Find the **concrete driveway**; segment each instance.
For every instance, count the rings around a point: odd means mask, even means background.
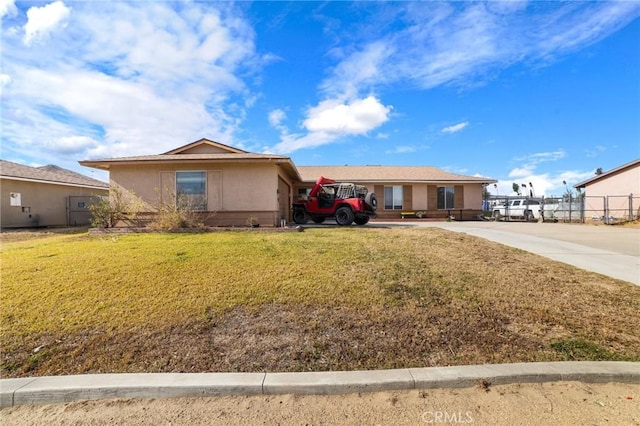
[[[452,231],[465,233],[524,250],[587,270],[629,282],[640,286],[640,228],[618,226],[547,223],[500,222],[489,221],[485,222],[429,222],[423,221],[381,222],[375,221],[368,226],[404,226],[437,227]]]

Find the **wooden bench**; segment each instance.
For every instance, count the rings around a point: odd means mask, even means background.
[[[408,217],[415,218],[417,218],[417,216],[416,212],[412,211],[405,211],[401,212],[401,218],[404,219]]]

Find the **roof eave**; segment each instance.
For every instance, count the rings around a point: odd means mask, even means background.
[[[54,181],[42,179],[37,179],[31,178],[2,175],[0,178],[8,180],[22,181],[27,182],[39,183],[55,185],[62,186],[68,186],[84,188],[102,190],[108,190],[109,188],[108,184],[105,183],[105,187],[101,186],[86,184],[65,182],[59,181]]]
[[[178,157],[169,159],[165,158],[158,159],[158,158],[139,159],[131,160],[124,159],[120,160],[109,159],[105,160],[85,160],[79,161],[80,165],[108,171],[112,165],[129,165],[152,164],[198,163],[270,163],[283,164],[287,165],[292,176],[298,180],[302,179],[299,172],[289,157],[275,156],[267,156],[269,157],[249,158],[219,158],[213,159],[191,158],[184,158]]]
[[[79,164],[88,167],[108,169],[112,165],[126,165],[145,164],[156,163],[158,164],[196,162],[205,163],[209,162],[214,163],[226,162],[224,163],[249,162],[257,162],[279,160],[287,160],[289,157],[276,157],[232,158],[185,158],[181,156],[177,156],[173,158],[147,158],[129,159],[125,158],[121,159],[89,160],[84,160],[78,161]]]
[[[640,158],[630,162],[606,172],[603,173],[590,178],[573,186],[574,188],[578,189],[582,189],[587,185],[591,183],[622,171],[632,167],[640,164]]]

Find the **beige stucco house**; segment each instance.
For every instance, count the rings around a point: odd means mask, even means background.
[[[86,225],[90,223],[91,215],[88,207],[93,196],[107,196],[110,188],[107,183],[52,165],[40,167],[32,167],[7,161],[0,160],[0,228],[54,226],[65,226]]]
[[[282,220],[291,221],[291,205],[295,198],[305,193],[320,176],[363,184],[378,195],[378,213],[380,218],[400,218],[403,213],[420,210],[432,217],[446,217],[450,214],[468,219],[481,213],[483,186],[497,181],[490,179],[457,175],[431,167],[388,167],[384,166],[338,167],[296,167],[289,157],[276,155],[252,153],[206,139],[202,139],[163,154],[81,161],[80,164],[109,171],[111,185],[133,194],[145,203],[149,211],[154,211],[163,202],[172,202],[176,194],[187,194],[200,211],[215,213],[210,215],[207,224],[218,226],[241,226],[246,224],[248,217],[255,216],[262,226],[277,226]]]
[[[585,200],[586,220],[592,217],[609,216],[619,219],[637,219],[640,214],[640,158],[574,185],[574,188],[582,190]]]
[[[82,165],[109,171],[111,185],[137,197],[144,202],[148,211],[156,211],[162,203],[175,202],[176,193],[188,197],[195,210],[209,212],[207,224],[221,226],[241,226],[246,224],[248,218],[254,216],[262,226],[273,226],[279,224],[282,218],[289,220],[293,183],[301,180],[298,172],[290,158],[276,155],[252,153],[206,139],[202,139],[160,155],[153,155],[80,161]]]
[[[318,176],[322,175],[340,181],[353,182],[365,186],[376,194],[378,201],[377,216],[381,219],[392,219],[404,216],[413,216],[420,211],[420,216],[431,218],[446,218],[450,216],[462,220],[472,219],[482,213],[483,190],[486,185],[496,183],[493,179],[455,174],[434,167],[420,166],[298,166],[303,181],[297,185],[299,194],[312,186]]]

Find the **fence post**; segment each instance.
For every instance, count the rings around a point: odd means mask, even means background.
[[[633,221],[634,220],[633,209],[633,194],[630,194],[629,197],[629,221]]]
[[[603,206],[604,204],[604,223],[607,224],[609,223],[608,212],[608,196],[603,196],[604,201]]]
[[[572,223],[572,195],[570,192],[568,199],[569,197],[569,223]]]

